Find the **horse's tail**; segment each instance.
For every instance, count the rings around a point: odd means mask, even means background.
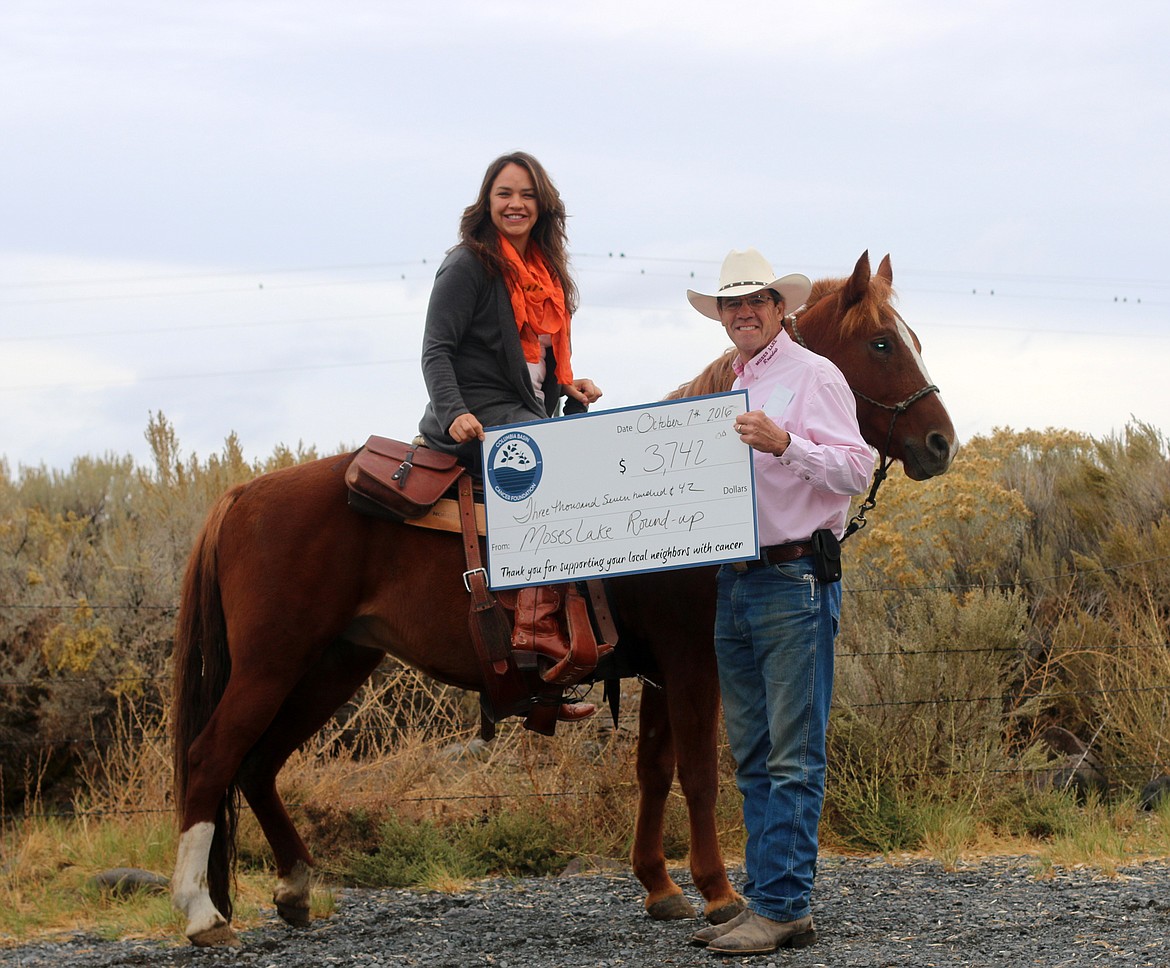
[[[184,578],[173,647],[173,691],[171,721],[175,805],[182,825],[189,775],[188,752],[203,731],[222,696],[230,676],[231,666],[218,574],[217,548],[224,520],[243,486],[230,490],[212,508],[191,553]],[[216,908],[231,922],[232,906],[229,887],[234,868],[239,791],[234,782],[227,788],[216,810],[214,835],[208,859],[207,878],[210,897]]]

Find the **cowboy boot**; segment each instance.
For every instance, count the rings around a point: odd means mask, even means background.
[[[689,943],[698,947],[706,947],[718,939],[734,930],[749,919],[749,910],[745,907],[737,916],[723,923],[710,925],[699,930],[692,935]]]
[[[573,584],[565,585],[564,613],[566,626],[568,630],[568,650],[553,667],[542,672],[541,677],[547,682],[560,685],[570,685],[581,681],[593,672],[601,658],[613,649],[609,643],[597,643],[585,600]]]
[[[589,702],[562,703],[558,708],[557,715],[557,720],[563,722],[576,722],[590,717],[596,713],[597,709],[596,704]]]
[[[744,920],[738,922],[733,929],[708,941],[705,948],[713,954],[746,956],[772,953],[781,948],[804,948],[816,943],[817,934],[811,915],[784,922],[774,920],[747,909]],[[692,942],[699,943],[697,935],[692,938]]]
[[[589,718],[597,712],[597,705],[587,702],[575,702],[556,705],[537,704],[530,709],[524,721],[525,728],[543,735],[554,736],[557,722],[576,722]]]
[[[569,650],[569,644],[558,618],[563,599],[561,587],[554,585],[527,586],[517,590],[512,644],[514,649],[538,652],[556,660],[565,655]]]

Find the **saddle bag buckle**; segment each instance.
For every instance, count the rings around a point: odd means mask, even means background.
[[[487,579],[486,568],[480,567],[465,571],[462,576],[463,581],[465,588],[470,595],[472,591],[470,584],[470,577],[477,574],[482,575],[486,585]]]
[[[404,487],[408,476],[414,465],[409,459],[405,459],[392,476],[391,480],[397,482],[400,487]]]

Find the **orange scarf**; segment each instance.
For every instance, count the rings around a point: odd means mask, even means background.
[[[530,239],[527,246],[528,260],[523,259],[510,242],[501,235],[499,239],[499,248],[510,270],[504,274],[525,358],[529,363],[538,363],[542,357],[539,335],[546,334],[551,337],[556,363],[556,380],[562,384],[571,384],[573,380],[571,365],[570,318],[566,309],[563,289],[559,281],[553,277],[538,247]]]

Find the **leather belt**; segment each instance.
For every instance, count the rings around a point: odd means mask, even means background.
[[[737,572],[742,573],[751,569],[795,560],[804,557],[812,555],[814,551],[811,540],[761,547],[760,556],[756,559],[731,563],[731,567]]]

